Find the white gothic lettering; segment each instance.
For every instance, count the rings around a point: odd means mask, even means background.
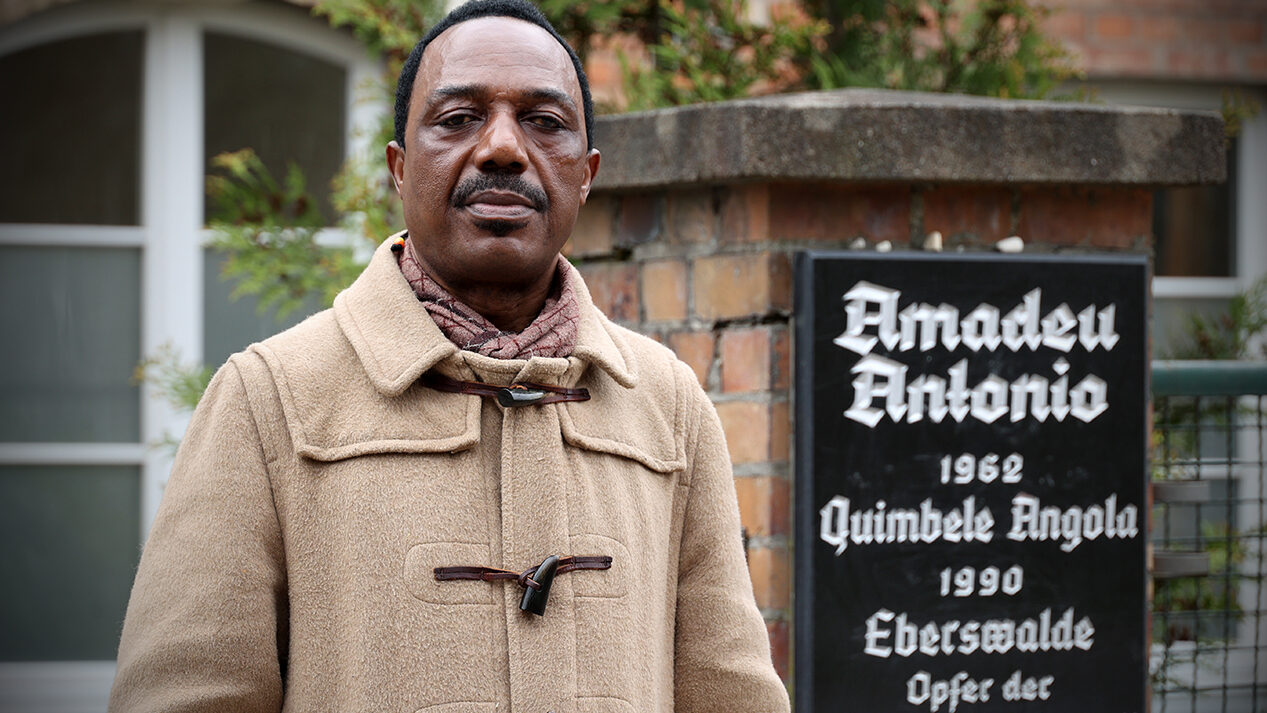
[[[878,343],[890,352],[913,351],[927,352],[937,347],[952,350],[963,344],[973,351],[995,351],[1002,347],[1014,352],[1024,349],[1035,351],[1044,346],[1066,353],[1079,343],[1087,352],[1100,348],[1110,352],[1120,339],[1114,328],[1116,305],[1099,308],[1092,304],[1076,314],[1063,302],[1043,315],[1041,287],[1025,294],[1020,303],[1003,315],[995,305],[981,304],[962,317],[957,308],[946,304],[911,303],[899,311],[900,291],[861,280],[843,295],[847,329],[833,340],[835,344],[863,356],[869,355]]]

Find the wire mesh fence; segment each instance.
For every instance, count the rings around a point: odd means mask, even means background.
[[[1158,362],[1153,365],[1153,434],[1152,455],[1153,507],[1151,525],[1153,561],[1152,640],[1150,667],[1153,713],[1259,713],[1267,709],[1267,596],[1264,537],[1267,532],[1267,500],[1264,496],[1267,455],[1267,365],[1232,362]]]

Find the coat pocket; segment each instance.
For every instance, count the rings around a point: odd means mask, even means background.
[[[433,569],[443,566],[488,565],[490,556],[490,545],[477,543],[438,542],[413,545],[405,555],[404,572],[406,585],[413,596],[425,602],[450,605],[480,605],[493,606],[500,600],[501,588],[489,582],[474,580],[436,581]],[[441,709],[436,713],[450,713]],[[466,709],[453,709],[455,713]]]
[[[416,713],[488,713],[497,709],[497,704],[493,702],[450,702],[427,706],[417,710]]]
[[[604,696],[596,696],[592,697],[577,697],[577,713],[636,713],[633,705],[623,699]]]
[[[573,578],[573,589],[577,597],[591,597],[617,599],[625,596],[633,567],[628,550],[620,541],[608,536],[596,534],[575,534],[570,536],[570,555],[606,555],[612,557],[611,569],[591,571],[581,570],[568,575]]]

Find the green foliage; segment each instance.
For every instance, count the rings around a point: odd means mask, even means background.
[[[608,37],[618,34],[633,34],[646,43],[652,40],[655,34],[652,30],[657,24],[659,3],[642,0],[613,0],[609,2],[574,2],[570,0],[540,0],[537,5],[549,19],[559,33],[567,39],[582,60],[587,58],[594,37]]]
[[[677,4],[661,0],[658,4],[659,14],[658,33],[648,47],[654,61],[650,67],[631,62],[626,54],[621,57],[628,108],[632,110],[739,98],[756,93],[770,93],[798,86],[797,60],[811,52],[814,40],[826,32],[824,24],[778,17],[766,26],[748,20],[747,4],[741,0],[708,0],[701,2]]]
[[[400,204],[392,192],[382,160],[377,157],[353,157],[348,159],[343,168],[333,179],[331,200],[335,208],[341,215],[340,224],[350,235],[358,235],[371,245],[376,245],[403,226]]]
[[[133,375],[133,383],[149,383],[158,395],[176,409],[184,411],[192,411],[209,383],[213,373],[212,369],[203,365],[193,365],[182,362],[176,350],[169,344],[165,344],[153,354],[136,366]]]
[[[1069,55],[1058,43],[1042,35],[1038,25],[1049,11],[1029,0],[807,0],[804,4],[811,16],[825,20],[829,27],[824,44],[808,57],[809,71],[807,83],[813,89],[827,89],[854,86],[985,95],[1012,98],[1041,98],[1049,96],[1060,83],[1075,76]]]
[[[301,228],[318,227],[323,223],[316,200],[307,192],[304,177],[296,165],[290,163],[285,179],[279,184],[251,148],[223,153],[212,158],[212,168],[220,172],[207,177],[207,191],[212,200],[211,214],[209,224],[217,228],[226,225],[251,225],[266,230],[287,227]]]
[[[1169,644],[1177,640],[1209,639],[1212,634],[1223,639],[1223,631],[1208,631],[1209,627],[1202,628],[1198,617],[1181,616],[1186,612],[1230,612],[1229,622],[1233,632],[1242,610],[1237,593],[1237,583],[1242,576],[1238,570],[1246,555],[1245,534],[1234,532],[1225,524],[1206,523],[1201,527],[1204,550],[1209,558],[1209,575],[1202,577],[1187,577],[1156,581],[1153,606],[1154,614],[1154,640]],[[1221,629],[1224,624],[1220,621],[1217,626]]]
[[[1225,312],[1211,316],[1195,313],[1189,314],[1186,338],[1169,358],[1178,359],[1202,359],[1206,360],[1267,358],[1267,276],[1260,279],[1246,291],[1231,299]]]
[[[1244,122],[1257,116],[1260,111],[1260,105],[1251,97],[1238,88],[1225,89],[1222,94],[1221,113],[1225,123],[1225,135],[1228,142],[1241,135]]]
[[[751,22],[743,0],[619,0],[607,3],[572,3],[561,0],[542,0],[541,8],[584,57],[593,37],[632,36],[646,49],[650,61],[621,53],[626,109],[645,109],[791,90],[873,87],[1025,98],[1049,97],[1062,82],[1076,76],[1069,54],[1059,44],[1043,35],[1038,25],[1050,11],[1030,0],[805,0],[800,11],[778,11],[766,22]]]
[[[328,20],[332,27],[350,29],[373,56],[383,61],[383,73],[378,79],[358,88],[358,101],[392,105],[397,77],[408,54],[431,25],[443,15],[443,3],[435,0],[321,0],[313,7],[313,13]],[[389,111],[383,114],[364,142],[369,148],[367,154],[350,156],[332,182],[331,200],[343,228],[376,244],[403,225],[398,202],[392,194],[383,162],[382,148],[394,138],[394,115]]]
[[[135,367],[132,379],[134,383],[148,383],[157,396],[179,411],[192,413],[213,376],[213,370],[205,365],[182,362],[177,350],[168,342]],[[164,432],[163,436],[150,446],[166,449],[174,455],[180,440],[169,432]]]
[[[1262,538],[1267,532],[1267,525],[1246,533],[1235,533],[1224,524],[1206,523],[1202,528],[1203,550],[1209,555],[1209,576],[1154,581],[1152,641],[1166,645],[1165,653],[1149,673],[1152,686],[1187,687],[1192,685],[1192,678],[1175,676],[1175,666],[1190,661],[1213,673],[1222,670],[1218,662],[1189,657],[1203,648],[1199,646],[1196,651],[1170,648],[1177,641],[1230,644],[1235,640],[1238,624],[1246,614],[1238,595],[1239,583],[1244,580],[1261,581],[1261,577],[1248,576],[1240,573],[1240,566],[1248,553],[1247,541]]]
[[[213,209],[209,225],[214,235],[210,246],[226,255],[222,276],[237,283],[231,296],[257,295],[261,312],[273,310],[280,318],[299,307],[309,295],[320,294],[326,304],[359,273],[363,266],[355,262],[351,248],[318,246],[317,235],[324,223],[316,202],[307,190],[302,173],[292,164],[283,181],[278,182],[250,148],[214,157],[213,166],[219,173],[208,176],[208,192],[212,199]]]
[[[1267,277],[1262,277],[1247,290],[1230,299],[1226,311],[1212,315],[1195,312],[1188,314],[1185,332],[1178,346],[1164,355],[1167,360],[1244,360],[1267,357]],[[1188,479],[1194,477],[1195,465],[1200,457],[1197,439],[1201,427],[1231,428],[1237,419],[1257,418],[1257,409],[1241,407],[1231,410],[1220,400],[1172,396],[1165,399],[1166,409],[1154,412],[1154,429],[1152,437],[1154,480]]]
[[[210,245],[227,256],[221,277],[236,282],[232,296],[257,295],[261,312],[272,311],[279,319],[300,307],[310,295],[319,295],[325,305],[363,269],[350,246],[319,245],[318,234],[326,225],[302,175],[293,164],[279,181],[249,148],[216,156],[206,185],[213,205],[208,225],[214,236]],[[335,27],[350,29],[371,54],[383,60],[383,77],[357,89],[359,101],[390,104],[396,76],[415,43],[443,11],[443,4],[434,0],[321,0],[312,11]],[[364,143],[372,148],[368,155],[351,155],[332,182],[331,201],[343,231],[375,245],[403,224],[382,163],[381,150],[394,134],[391,113],[385,113]]]
[[[435,0],[321,0],[313,6],[313,14],[326,18],[332,27],[349,29],[373,56],[384,58],[388,65],[386,69],[389,75],[397,77],[401,65],[413,47],[431,25],[443,15],[444,4]]]

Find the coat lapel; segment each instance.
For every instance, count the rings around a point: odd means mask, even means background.
[[[435,367],[458,378],[470,378],[457,354],[458,349],[444,338],[422,309],[397,266],[388,240],[376,250],[367,268],[352,285],[336,297],[333,310],[319,314],[292,329],[251,348],[264,359],[272,373],[297,455],[319,461],[333,461],[375,453],[427,453],[460,451],[479,441],[479,405],[457,394],[439,394],[415,384],[420,374]]]
[[[398,396],[411,386],[421,375],[443,359],[458,353],[458,348],[447,340],[422,307],[402,274],[390,249],[392,238],[377,248],[367,268],[350,287],[339,294],[334,301],[334,314],[341,330],[355,351],[362,367],[377,391],[384,396]]]

